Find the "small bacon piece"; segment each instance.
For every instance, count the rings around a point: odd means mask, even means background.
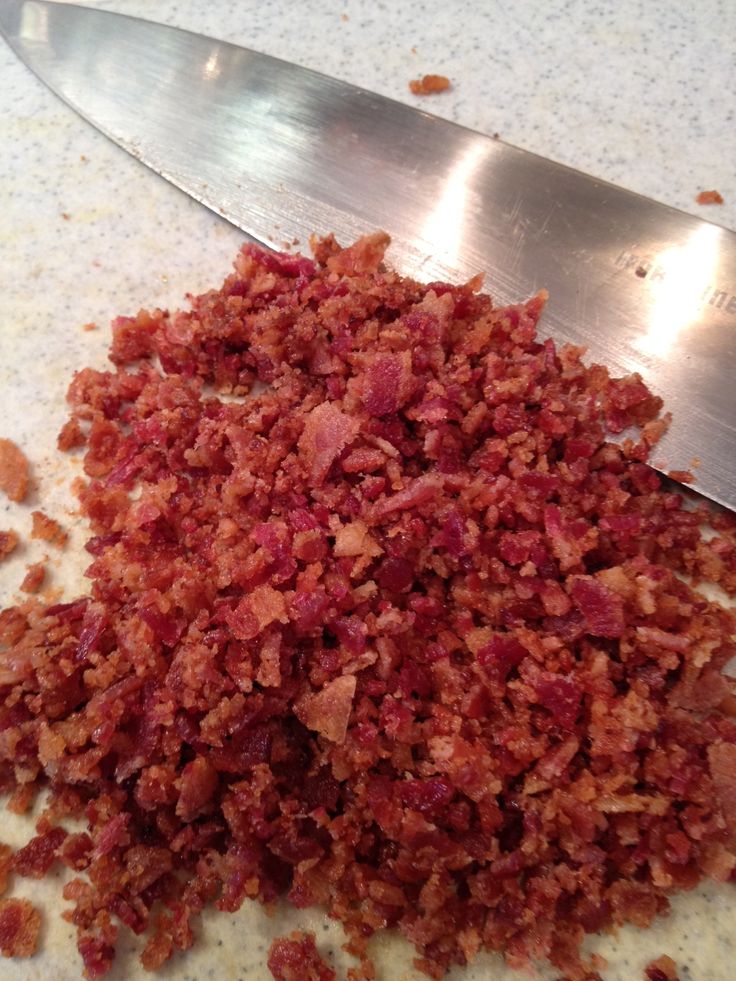
[[[356,679],[354,675],[343,675],[328,683],[317,693],[306,697],[297,709],[297,715],[306,727],[318,732],[331,742],[339,744],[344,743],[356,688]]]
[[[0,438],[0,488],[7,496],[11,500],[15,502],[22,502],[26,496],[29,484],[29,466],[27,458],[14,442],[5,438]]]
[[[409,87],[412,94],[423,96],[435,94],[448,90],[451,85],[450,81],[446,76],[435,74],[427,74],[420,78],[409,81]]]
[[[362,400],[366,410],[372,416],[379,417],[394,413],[406,403],[412,392],[411,356],[409,351],[396,354],[378,355],[372,359],[363,380]]]
[[[32,528],[31,537],[35,539],[39,539],[61,547],[65,545],[68,539],[68,535],[56,520],[47,516],[43,511],[37,510],[32,512]]]
[[[31,957],[36,951],[41,922],[40,914],[30,901],[23,899],[11,899],[0,899],[0,950],[4,957]]]
[[[336,974],[324,961],[318,953],[315,942],[315,935],[311,932],[294,931],[287,937],[278,937],[272,942],[269,952],[267,965],[275,981],[334,981]]]
[[[21,590],[27,593],[34,594],[40,590],[44,582],[46,574],[46,566],[45,562],[41,561],[36,563],[31,564],[27,567],[26,574],[20,586]]]
[[[586,619],[588,631],[595,636],[614,638],[619,637],[624,633],[625,623],[622,598],[594,579],[581,577],[574,580],[571,589],[571,593],[574,603]]]
[[[667,955],[663,955],[648,964],[645,969],[644,976],[645,981],[678,981],[677,967],[675,961]]]
[[[0,561],[8,557],[16,548],[19,542],[19,537],[15,531],[11,530],[0,530]]]
[[[701,205],[708,205],[715,204],[719,205],[724,203],[724,200],[721,194],[716,190],[706,190],[699,193],[696,198],[696,202]]]
[[[344,448],[355,439],[360,427],[358,420],[347,416],[334,403],[324,402],[317,406],[308,414],[303,432],[298,441],[299,457],[309,472],[311,481],[318,487],[323,483],[332,464]]]
[[[9,876],[12,870],[13,849],[9,845],[0,843],[0,896],[4,893],[6,889]]]
[[[708,759],[718,802],[729,825],[732,834],[736,835],[736,744],[730,743],[718,743],[708,748]]]

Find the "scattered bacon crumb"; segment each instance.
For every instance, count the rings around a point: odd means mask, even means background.
[[[433,74],[427,74],[420,79],[410,80],[409,85],[410,91],[415,95],[419,95],[424,96],[439,93],[448,90],[451,85],[450,80],[445,76]]]
[[[84,445],[86,441],[85,435],[76,419],[70,419],[63,426],[57,438],[57,447],[64,452]]]
[[[479,285],[419,284],[385,268],[386,234],[376,233],[343,250],[332,237],[314,242],[314,259],[244,245],[224,286],[192,299],[188,312],[147,311],[114,320],[110,371],[81,370],[69,386],[72,420],[88,432],[78,495],[90,532],[90,594],[55,604],[30,600],[0,613],[0,785],[6,793],[48,785],[51,800],[36,833],[11,861],[18,874],[41,875],[58,861],[78,874],[64,889],[87,977],[100,978],[113,963],[119,929],[146,935],[142,964],[152,970],[194,943],[197,917],[208,904],[232,912],[248,899],[324,907],[344,925],[363,977],[372,977],[365,944],[373,933],[392,926],[416,946],[420,967],[435,979],[487,948],[519,961],[548,957],[563,977],[594,977],[601,963],[580,953],[583,935],[631,922],[643,927],[667,910],[669,895],[707,876],[726,885],[736,871],[736,687],[723,670],[734,654],[734,616],[694,591],[684,578],[716,583],[736,595],[736,521],[724,514],[686,507],[645,461],[666,424],[661,405],[636,375],[618,379],[582,361],[583,350],[537,337],[545,296],[497,309]],[[270,969],[325,977],[307,935],[276,942]],[[87,829],[68,836],[55,824],[67,815],[85,820]],[[639,432],[619,446],[610,437],[625,431]]]
[[[1,899],[0,904],[0,950],[4,957],[29,957],[35,954],[41,922],[40,912],[26,899]]]
[[[287,937],[276,938],[271,945],[268,958],[268,967],[275,981],[334,981],[336,974],[322,959],[316,947],[314,933],[308,932],[294,931]]]
[[[677,967],[675,961],[670,957],[666,955],[662,956],[649,963],[645,969],[644,976],[644,981],[678,981]]]
[[[63,212],[62,211],[61,216],[63,220],[68,221],[71,219],[71,215],[67,212]]]
[[[701,205],[723,204],[724,200],[721,194],[716,190],[707,190],[699,193],[696,198],[696,202]]]
[[[688,470],[672,470],[667,473],[668,477],[677,482],[687,484],[694,483],[695,479],[694,475]]]
[[[98,325],[94,322],[88,322],[84,324],[82,329],[87,332],[94,331],[98,329]]]
[[[0,843],[0,896],[6,891],[8,882],[12,867],[13,850],[8,844]]]
[[[349,15],[345,13],[341,13],[340,18],[342,22],[348,22],[349,20]]]
[[[46,566],[44,560],[27,566],[26,574],[19,588],[24,592],[31,594],[37,593],[41,588],[45,579],[46,573]]]
[[[37,795],[38,788],[35,783],[23,783],[17,785],[7,802],[6,807],[11,813],[22,814],[26,813],[32,805]]]
[[[6,530],[0,530],[0,561],[8,557],[17,547],[19,543],[19,537],[17,533],[11,529]]]
[[[0,438],[0,488],[12,501],[21,502],[25,499],[28,490],[29,480],[29,465],[27,459],[21,450],[10,439]]]
[[[44,512],[38,510],[32,512],[32,528],[31,537],[35,539],[39,539],[61,547],[65,545],[68,539],[68,535],[57,521],[47,516]]]

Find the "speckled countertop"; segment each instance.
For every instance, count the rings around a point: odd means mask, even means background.
[[[731,0],[564,0],[501,2],[493,0],[293,3],[288,0],[180,2],[169,0],[103,0],[95,5],[219,36],[362,85],[570,165],[731,228],[736,228],[735,5]],[[55,436],[64,418],[63,395],[73,368],[103,362],[109,318],[144,306],[170,305],[221,280],[242,236],[116,148],[53,97],[0,43],[0,435],[14,438],[32,458],[37,487],[32,497],[73,529],[72,557],[84,537],[74,521],[68,485],[79,464],[55,462]],[[683,979],[730,981],[734,975],[736,897],[727,888],[708,887],[675,901],[673,914],[645,933],[628,930],[590,944],[609,959],[608,981],[640,978],[645,963],[663,952],[676,957]],[[265,955],[271,937],[297,924],[316,930],[321,949],[344,971],[339,933],[317,913],[267,915],[256,908],[204,918],[202,943],[184,959],[174,959],[162,976],[193,981],[266,978]],[[44,952],[29,962],[3,963],[0,974],[7,979],[77,978],[80,972],[69,929],[58,919],[58,883],[21,881],[14,894],[37,897],[45,905]],[[376,945],[381,981],[414,977],[408,948],[390,939]],[[0,600],[14,597],[25,565],[44,551],[30,543],[0,570]],[[451,77],[452,91],[424,101],[409,94],[407,81],[429,71]],[[75,590],[82,564],[51,556],[51,588]],[[28,532],[30,507],[0,502],[0,525]],[[519,977],[489,957],[455,979]],[[116,981],[139,974],[132,952],[123,951],[112,977]],[[719,189],[726,204],[705,209],[694,202],[702,189]],[[3,839],[20,842],[28,829],[3,817]],[[100,330],[82,331],[87,322],[98,322]]]

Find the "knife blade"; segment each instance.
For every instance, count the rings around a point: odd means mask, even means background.
[[[693,470],[695,488],[715,501],[736,508],[736,389],[730,377],[736,351],[736,234],[549,160],[335,79],[223,41],[107,11],[44,0],[0,0],[0,31],[21,59],[63,100],[139,160],[262,243],[276,248],[283,240],[332,231],[344,243],[380,226],[392,233],[391,263],[402,273],[426,280],[468,278],[482,271],[497,303],[516,302],[544,286],[551,293],[543,325],[556,340],[582,344],[614,373],[639,372],[673,414],[673,422],[653,461],[661,470]]]

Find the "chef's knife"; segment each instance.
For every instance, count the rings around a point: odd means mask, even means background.
[[[736,234],[553,162],[356,87],[231,44],[138,19],[74,5],[33,0],[0,0],[0,31],[26,64],[74,109],[144,163],[256,239],[276,248],[282,240],[333,231],[344,244],[378,227],[392,234],[391,263],[403,273],[427,280],[467,278],[485,270],[487,286],[499,303],[518,302],[543,286],[551,293],[543,328],[558,340],[587,345],[591,356],[617,373],[639,371],[672,411],[674,420],[653,461],[662,469],[692,470],[698,491],[736,508],[736,385],[731,378],[736,358]]]

